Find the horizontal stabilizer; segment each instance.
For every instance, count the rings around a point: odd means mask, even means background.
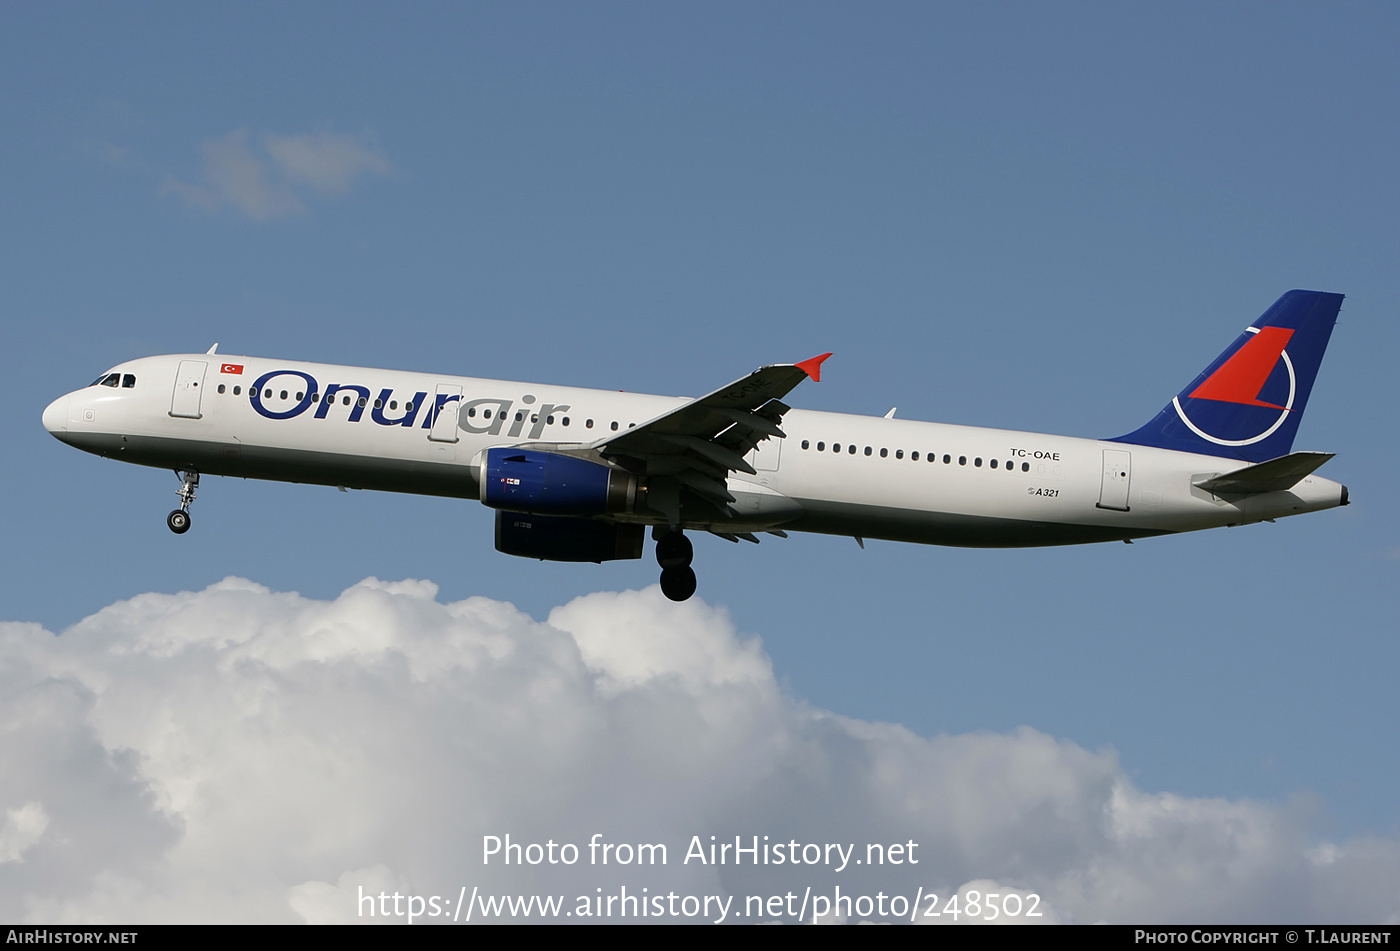
[[[1290,454],[1243,468],[1230,473],[1195,483],[1196,486],[1216,494],[1250,494],[1288,490],[1334,457],[1334,453],[1304,451]]]

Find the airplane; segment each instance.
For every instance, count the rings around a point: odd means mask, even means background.
[[[683,602],[697,590],[689,532],[708,532],[731,541],[804,532],[962,547],[1027,547],[1118,541],[1257,522],[1349,504],[1347,487],[1312,474],[1335,454],[1291,450],[1344,295],[1294,289],[1286,293],[1147,423],[1122,437],[1091,439],[906,420],[794,409],[782,400],[803,380],[819,381],[826,353],[798,363],[766,366],[696,399],[217,354],[217,343],[207,353],[153,356],[122,363],[45,408],[42,425],[60,441],[99,456],[176,471],[180,504],[166,519],[171,532],[184,534],[201,475],[221,475],[479,500],[496,511],[495,546],[502,553],[544,560],[590,562],[640,558],[650,527],[664,595]]]

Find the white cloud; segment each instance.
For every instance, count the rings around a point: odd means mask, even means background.
[[[266,135],[263,140],[267,151],[289,179],[306,184],[323,193],[337,193],[347,190],[355,178],[363,172],[390,173],[389,163],[383,156],[361,145],[351,137],[326,133],[286,136]]]
[[[266,134],[259,138],[260,150],[250,144],[248,130],[238,129],[225,136],[205,141],[201,147],[203,180],[194,184],[168,177],[161,191],[176,195],[195,207],[210,211],[227,206],[248,217],[263,220],[304,213],[307,209],[296,188],[302,185],[322,194],[343,193],[364,172],[387,174],[392,170],[386,158],[347,136],[324,133],[281,136]]]
[[[0,828],[0,863],[19,861],[25,851],[37,842],[47,828],[48,818],[40,802],[32,802],[20,807],[7,810],[4,823]]]
[[[784,696],[757,641],[738,637],[725,614],[698,601],[675,605],[654,590],[589,595],[556,609],[544,624],[486,597],[441,605],[431,583],[365,581],[326,603],[231,578],[202,592],[143,596],[113,605],[56,637],[34,625],[0,623],[0,917],[36,921],[368,921],[364,897],[395,893],[455,901],[475,887],[484,895],[561,894],[565,910],[596,894],[732,896],[731,920],[762,898],[810,895],[805,920],[879,919],[858,897],[903,896],[905,915],[925,923],[930,891],[965,908],[971,892],[1038,897],[1042,921],[1384,921],[1396,917],[1400,846],[1391,838],[1327,843],[1311,835],[1305,808],[1147,793],[1134,787],[1111,752],[1091,752],[1024,727],[1015,733],[920,737],[898,726],[843,719]],[[683,863],[688,850],[766,837],[768,846],[841,844],[849,866]],[[572,843],[581,850],[578,864],[483,864],[484,835],[519,844]],[[588,864],[593,834],[603,843],[667,845],[666,866]],[[865,865],[868,843],[893,846],[884,865]]]

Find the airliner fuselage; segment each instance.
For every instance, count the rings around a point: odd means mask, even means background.
[[[44,427],[69,445],[103,456],[182,473],[181,509],[171,513],[171,529],[184,532],[199,473],[482,500],[498,510],[497,547],[507,553],[562,560],[597,561],[640,556],[642,527],[652,526],[668,595],[688,597],[695,585],[685,531],[709,531],[731,539],[798,531],[969,547],[1022,547],[1122,540],[1267,520],[1346,504],[1347,489],[1312,473],[1330,455],[1287,452],[1312,380],[1308,373],[1299,402],[1301,340],[1288,343],[1297,326],[1273,333],[1274,324],[1319,320],[1287,295],[1147,427],[1129,437],[1101,440],[792,409],[780,399],[805,378],[818,376],[822,358],[790,366],[766,367],[704,397],[695,399],[207,353],[148,357],[120,364],[89,385],[57,399],[43,412]],[[1271,401],[1271,386],[1292,403]],[[1280,309],[1293,320],[1266,319]]]

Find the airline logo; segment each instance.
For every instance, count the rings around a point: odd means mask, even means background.
[[[1221,412],[1194,403],[1192,409],[1195,419],[1188,415],[1179,397],[1173,399],[1173,405],[1179,417],[1196,435],[1215,444],[1227,446],[1245,446],[1262,441],[1278,430],[1292,410],[1297,388],[1296,373],[1286,348],[1295,330],[1276,326],[1246,328],[1252,337],[1223,363],[1187,396],[1188,400],[1207,400],[1217,403],[1234,404],[1240,410]],[[1260,398],[1266,388],[1279,391],[1274,397],[1282,396],[1282,378],[1275,379],[1273,387],[1268,386],[1280,362],[1287,371],[1287,393],[1283,403],[1273,402]],[[1239,436],[1241,429],[1252,433],[1242,438],[1228,439],[1209,431],[1209,428]],[[1244,407],[1257,408],[1267,412],[1252,412]]]
[[[244,369],[243,365],[225,363],[221,365],[220,373],[226,374],[241,375]]]
[[[298,417],[314,408],[312,419],[326,419],[337,406],[337,415],[348,412],[348,423],[359,423],[369,406],[371,421],[383,426],[413,427],[421,410],[423,414],[421,429],[430,429],[449,405],[455,404],[459,429],[469,433],[540,439],[545,428],[571,409],[570,405],[537,400],[535,395],[527,393],[520,397],[521,408],[511,412],[515,399],[484,397],[466,400],[460,395],[439,392],[431,403],[427,391],[418,391],[403,402],[401,416],[387,417],[385,411],[397,411],[399,402],[392,387],[382,388],[376,400],[368,386],[349,383],[330,383],[322,389],[315,377],[304,371],[287,368],[265,372],[247,387],[251,407],[260,415],[270,420],[286,420]],[[302,385],[291,384],[270,385],[281,377],[295,377]],[[240,374],[244,367],[237,365],[233,365]],[[295,392],[295,403],[287,397]]]
[[[1266,327],[1257,331],[1254,336],[1189,395],[1193,399],[1206,399],[1279,409],[1286,409],[1276,404],[1260,401],[1258,397],[1279,359],[1285,355],[1285,347],[1295,331],[1280,327]]]

